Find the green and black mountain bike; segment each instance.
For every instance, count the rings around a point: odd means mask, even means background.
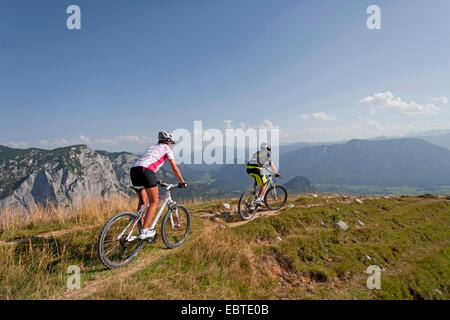
[[[271,210],[277,210],[281,208],[286,203],[287,199],[287,193],[286,189],[282,186],[275,183],[276,177],[272,174],[268,177],[267,187],[265,193],[263,196],[265,206]],[[257,197],[262,186],[258,186],[255,191],[254,189],[246,191],[242,194],[239,200],[238,206],[238,210],[241,217],[245,220],[249,220],[253,218],[256,213],[262,206],[255,201]]]

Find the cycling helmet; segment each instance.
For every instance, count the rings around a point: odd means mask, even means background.
[[[160,142],[166,143],[171,142],[171,143],[175,144],[174,138],[172,133],[165,131],[160,131],[158,134],[158,138]]]
[[[270,145],[269,147],[268,144],[264,142],[264,143],[261,144],[260,149],[261,151],[265,151],[267,149],[269,151],[271,151]]]

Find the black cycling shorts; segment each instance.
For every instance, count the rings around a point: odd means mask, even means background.
[[[260,186],[264,185],[267,181],[267,179],[265,175],[263,174],[262,169],[262,168],[257,166],[248,164],[246,170],[249,176],[253,178],[257,184],[259,186]]]
[[[151,170],[141,166],[137,166],[139,167],[132,167],[130,170],[130,176],[133,186],[142,186],[146,189],[150,188],[157,187],[157,181],[156,174]]]

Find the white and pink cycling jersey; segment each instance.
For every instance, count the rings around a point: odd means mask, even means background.
[[[145,154],[132,165],[132,167],[136,167],[141,166],[149,169],[155,172],[163,165],[166,160],[173,160],[174,156],[172,151],[168,145],[163,143],[159,143],[148,148]]]

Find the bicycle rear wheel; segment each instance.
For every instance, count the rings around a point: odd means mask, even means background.
[[[137,238],[141,231],[142,226],[140,220],[134,228],[131,235],[130,233],[138,217],[135,213],[127,212],[117,214],[106,223],[99,236],[97,245],[98,255],[103,264],[110,269],[122,267],[128,264],[135,259],[143,244],[143,241]]]
[[[241,196],[239,200],[238,207],[238,211],[240,215],[243,220],[249,220],[253,218],[256,213],[259,207],[255,205],[254,202],[256,199],[256,195],[254,191],[253,190],[249,190],[249,191],[244,192]]]
[[[282,186],[277,185],[275,186],[271,186],[269,190],[267,190],[264,200],[267,207],[268,208],[272,210],[277,210],[281,208],[286,202],[287,200],[287,193],[286,189]]]
[[[177,205],[176,207],[168,210],[163,219],[161,230],[161,236],[163,241],[166,246],[170,248],[174,248],[180,246],[187,238],[190,228],[190,216],[189,212],[187,208],[181,205]]]

